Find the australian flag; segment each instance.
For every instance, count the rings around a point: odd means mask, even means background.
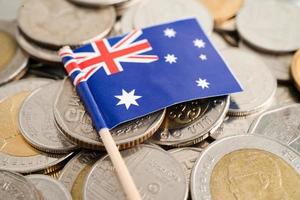
[[[241,87],[226,64],[206,36],[196,19],[186,19],[170,23],[167,23],[139,30],[135,30],[125,35],[117,37],[95,41],[73,50],[69,48],[62,48],[59,53],[67,71],[94,123],[97,130],[104,128],[112,128],[119,124],[181,102],[202,98],[225,95],[241,91]]]

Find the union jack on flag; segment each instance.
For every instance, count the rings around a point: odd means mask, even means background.
[[[119,124],[181,102],[202,98],[225,95],[241,91],[241,87],[223,60],[213,46],[201,28],[196,19],[188,19],[154,26],[140,30],[136,30],[122,36],[92,42],[72,51],[70,48],[62,48],[59,53],[67,71],[76,88],[79,95],[90,115],[97,130],[105,127],[112,128]]]

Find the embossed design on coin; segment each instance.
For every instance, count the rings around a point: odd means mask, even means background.
[[[18,24],[21,30],[29,37],[33,40],[41,44],[44,44],[56,47],[67,45],[74,45],[72,46],[83,44],[89,41],[97,38],[101,38],[108,34],[115,21],[116,15],[115,11],[113,7],[97,7],[93,8],[89,7],[79,7],[68,1],[54,0],[49,1],[47,0],[29,0],[24,2],[24,4],[19,11]]]
[[[143,199],[149,199],[164,200],[168,199],[177,200],[182,200],[187,198],[188,189],[183,169],[177,161],[167,152],[157,147],[150,145],[138,145],[138,146],[121,152],[121,153]],[[111,162],[108,156],[107,156],[95,163],[87,177],[84,186],[84,200],[103,199],[117,200],[126,199]]]
[[[0,169],[9,170],[18,172],[22,173],[26,173],[45,170],[51,168],[55,168],[55,165],[57,165],[72,154],[65,154],[57,155],[45,154],[40,152],[29,145],[22,136],[19,130],[17,120],[19,109],[24,99],[28,96],[29,92],[22,92],[7,98],[0,102]]]
[[[201,141],[208,137],[210,132],[214,132],[221,124],[225,116],[229,106],[229,96],[220,97],[212,98],[201,100],[196,100],[191,102],[187,102],[167,108],[167,114],[162,125],[161,126],[151,139],[152,142],[161,145],[174,146],[178,147],[191,145]],[[183,118],[184,120],[180,119]]]
[[[36,90],[27,97],[23,103],[19,113],[19,124],[21,132],[25,139],[33,146],[38,149],[46,152],[55,153],[66,153],[77,148],[77,145],[68,140],[56,127],[55,122],[53,111],[53,106],[56,95],[62,83],[63,82],[54,82]]]
[[[15,23],[14,22],[2,21],[0,19],[0,42],[1,46],[0,51],[0,85],[5,83],[15,78],[21,78],[21,75],[24,75],[23,71],[26,70],[26,66],[28,62],[28,56],[18,45],[14,36],[17,28]]]
[[[58,125],[71,140],[76,142],[85,147],[95,149],[103,148],[103,145],[97,132],[93,128],[91,119],[85,109],[82,103],[76,93],[75,89],[69,80],[66,78],[59,94],[54,107],[54,112],[56,121]],[[122,149],[131,147],[137,144],[142,142],[152,136],[154,132],[158,129],[163,120],[165,112],[163,111],[159,111],[143,117],[136,119],[132,121],[122,124],[111,130],[112,135],[117,144]]]
[[[0,199],[7,200],[40,200],[42,199],[39,194],[39,193],[33,184],[24,177],[22,175],[8,171],[0,170]]]
[[[62,183],[61,183],[53,178],[50,177],[45,175],[40,175],[37,174],[33,175],[29,175],[25,177],[30,180],[35,186],[39,191],[45,200],[72,200],[71,194],[69,192]]]
[[[224,49],[220,51],[227,63],[231,68],[243,87],[244,91],[239,93],[231,94],[231,101],[228,114],[236,116],[243,116],[251,114],[257,112],[261,111],[266,108],[271,104],[276,91],[277,82],[265,64],[256,56],[248,52],[238,51],[240,50],[232,48],[230,49]]]
[[[300,176],[290,165],[279,157],[266,151],[253,149],[244,149],[231,152],[223,157],[216,165],[213,170],[211,177],[210,188],[211,186],[212,199],[226,199],[230,200],[241,199],[298,199],[300,196],[300,192],[297,188],[300,186]]]
[[[298,154],[288,147],[274,140],[262,136],[246,135],[239,135],[224,138],[216,141],[202,152],[193,169],[191,179],[191,194],[193,200],[222,199],[230,200],[243,199],[267,199],[276,196],[279,199],[300,199],[300,193],[299,189],[300,185],[300,158]]]
[[[300,154],[300,117],[299,119],[300,113],[300,104],[292,104],[284,106],[275,108],[267,111],[260,115],[251,125],[248,132],[250,133],[262,135],[272,138],[278,141],[287,145],[292,148]]]

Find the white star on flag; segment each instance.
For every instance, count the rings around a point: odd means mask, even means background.
[[[139,104],[135,101],[138,99],[142,97],[143,96],[138,96],[134,94],[135,92],[135,90],[130,91],[129,93],[127,92],[123,89],[122,90],[122,95],[116,95],[115,97],[121,100],[115,105],[120,105],[124,104],[127,110],[128,110],[131,105],[134,105],[139,106]]]
[[[207,79],[203,79],[199,78],[199,80],[196,80],[197,86],[201,87],[202,89],[209,88],[210,83],[205,80]]]
[[[207,60],[207,56],[205,54],[201,54],[199,57],[202,61]]]
[[[169,62],[170,64],[175,63],[176,63],[177,57],[173,54],[166,54],[168,55],[163,58],[165,58],[165,62]]]
[[[174,29],[170,28],[166,28],[164,31],[164,35],[168,37],[169,38],[175,37],[176,33],[176,31]]]
[[[194,45],[195,46],[199,48],[204,48],[205,46],[205,42],[201,39],[196,39],[193,41]]]

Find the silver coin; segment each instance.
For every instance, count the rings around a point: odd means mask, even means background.
[[[186,147],[184,148],[178,148],[169,150],[168,152],[170,152],[173,157],[179,162],[180,162],[184,170],[188,185],[190,183],[190,179],[192,168],[193,168],[196,161],[200,155],[203,150],[204,149],[192,147]]]
[[[56,98],[57,93],[62,83],[61,81],[58,81],[41,87],[30,94],[24,101],[19,112],[19,124],[20,130],[24,138],[33,146],[38,149],[42,151],[53,153],[67,153],[79,147],[75,144],[68,139],[56,128],[54,115],[53,110],[53,105]]]
[[[143,0],[128,0],[126,1],[122,2],[124,3],[115,4],[116,12],[117,12],[117,16],[121,16],[123,18],[124,13],[126,13],[130,8],[135,6]]]
[[[272,105],[274,106],[279,105],[289,104],[294,103],[300,103],[300,97],[299,93],[296,88],[292,87],[294,86],[286,85],[278,85],[277,90],[276,88],[275,100]]]
[[[70,191],[73,198],[74,199],[82,199],[83,195],[83,186],[86,175],[87,175],[94,163],[102,157],[102,154],[98,152],[94,151],[81,151],[68,162],[63,169],[60,176],[59,177],[59,181]]]
[[[28,79],[24,79],[14,82],[10,83],[0,87],[0,101],[7,97],[11,96],[18,93],[22,91],[31,91],[37,88],[50,83],[54,80],[43,78],[26,78]]]
[[[23,176],[19,174],[11,172],[10,171],[0,170],[0,199],[3,200],[42,200],[41,196],[40,196],[38,191],[33,184],[29,181]]]
[[[17,76],[24,70],[26,69],[26,66],[28,62],[28,56],[19,46],[15,38],[15,33],[17,28],[15,22],[1,21],[0,22],[0,36],[1,44],[0,55],[1,59],[0,64],[0,85],[5,83],[13,79]]]
[[[141,145],[121,152],[122,156],[124,159],[142,198],[145,199],[168,200],[182,200],[187,199],[188,189],[184,172],[179,162],[178,162],[167,152],[161,149],[151,145]],[[126,199],[125,195],[118,180],[111,162],[108,156],[107,156],[95,163],[85,180],[84,189],[84,195],[83,199],[87,200],[98,199],[104,199],[117,200]]]
[[[270,71],[262,60],[258,57],[248,52],[239,50],[238,48],[232,48],[228,49],[222,49],[221,52],[222,56],[233,71],[238,80],[240,81],[244,91],[239,93],[231,94],[231,101],[229,109],[229,114],[236,116],[244,116],[253,113],[261,111],[267,108],[271,103],[275,94],[277,84],[276,80]]]
[[[23,0],[13,0],[15,1],[0,0],[0,19],[3,20],[11,21],[16,20],[18,13],[19,8],[22,6]]]
[[[65,79],[64,83],[59,93],[54,106],[54,113],[56,121],[58,125],[70,139],[71,139],[82,146],[93,149],[103,149],[103,145],[98,134],[93,127],[91,119],[86,111],[69,79]],[[164,117],[165,111],[159,111],[144,117],[122,124],[111,130],[111,133],[117,145],[122,149],[131,147],[135,145],[144,141],[153,135],[158,128],[162,122]]]
[[[284,81],[290,81],[291,77],[290,72],[290,68],[292,61],[293,54],[288,53],[282,54],[275,54],[267,53],[262,51],[258,51],[252,48],[248,45],[243,42],[239,42],[239,48],[240,48],[244,51],[249,51],[249,52],[254,54],[261,58],[261,59],[268,67],[276,78],[277,80]]]
[[[33,175],[29,175],[25,177],[30,180],[39,191],[43,197],[44,200],[72,200],[72,197],[70,193],[65,187],[63,184],[53,178],[50,177],[50,176],[35,174]]]
[[[233,135],[238,135],[247,134],[249,128],[254,119],[259,115],[255,114],[254,115],[250,115],[243,117],[229,117],[231,116],[226,117],[224,121],[220,127],[214,132],[210,134],[210,138],[211,137],[216,140],[221,138]]]
[[[95,39],[101,38],[107,35],[111,29],[115,21],[116,15],[115,11],[113,7],[98,7],[94,8],[88,7],[79,7],[68,1],[54,0],[49,1],[47,0],[29,0],[25,1],[19,12],[18,20],[18,24],[21,30],[31,39],[41,44],[44,44],[55,47],[60,47],[66,45],[70,45],[74,46],[83,44]]]
[[[61,58],[58,55],[57,51],[51,49],[47,49],[44,47],[42,47],[37,44],[27,40],[20,32],[19,30],[17,31],[16,32],[16,38],[20,46],[32,57],[38,60],[43,61],[56,63],[60,63],[61,62]]]
[[[145,27],[173,21],[180,19],[185,18],[195,17],[198,21],[205,32],[209,35],[211,34],[213,27],[213,20],[207,9],[203,5],[198,2],[194,0],[163,0],[165,1],[157,0],[145,0],[140,3],[138,8],[134,17],[134,21],[133,23],[135,28],[143,28]]]
[[[215,47],[215,48],[219,50],[224,49],[230,47],[230,46],[223,38],[223,37],[218,34],[214,32],[209,36],[209,38],[211,42]]]
[[[214,132],[221,124],[228,110],[229,104],[229,96],[225,96],[221,97],[213,98],[201,100],[196,100],[176,105],[171,107],[167,109],[166,117],[163,123],[159,129],[153,136],[150,141],[160,145],[173,146],[179,147],[188,146],[199,142],[203,140],[208,137],[210,132]]]
[[[212,174],[215,169],[216,164],[226,155],[233,152],[251,150],[269,153],[265,156],[257,157],[255,155],[251,155],[243,160],[233,160],[229,163],[234,166],[223,169],[225,172],[232,174],[232,176],[228,175],[223,181],[219,183],[227,187],[232,197],[231,199],[237,199],[234,197],[240,196],[243,194],[253,194],[248,198],[253,199],[258,199],[257,194],[260,195],[260,190],[264,190],[264,187],[260,185],[252,185],[261,177],[266,177],[264,180],[271,184],[271,181],[274,181],[280,185],[274,189],[279,193],[281,188],[281,169],[278,169],[277,160],[273,160],[269,155],[272,155],[281,160],[286,162],[300,175],[300,158],[298,154],[286,146],[281,144],[276,141],[264,137],[248,135],[239,136],[233,136],[224,138],[215,142],[203,152],[197,161],[193,169],[191,179],[191,195],[193,200],[207,200],[212,199],[211,186]],[[270,162],[275,164],[270,168],[268,168],[261,171],[259,176],[252,177],[251,168],[256,172],[255,170],[261,166],[264,162],[266,163]],[[240,162],[245,166],[249,166],[249,171],[247,171],[242,167],[237,167]],[[264,173],[271,174],[276,177],[276,180]],[[246,190],[241,191],[238,185],[240,184]],[[248,179],[254,180],[251,185]],[[248,187],[245,187],[244,183],[249,183]],[[258,191],[252,189],[257,187]],[[235,186],[236,180],[239,180]],[[273,187],[274,185],[270,185],[268,186]],[[265,189],[270,187],[266,186]],[[225,196],[224,199],[228,199]]]
[[[248,132],[250,133],[267,136],[287,145],[296,151],[300,154],[300,132],[299,128],[300,120],[299,115],[300,117],[300,104],[292,104],[272,109],[265,112],[256,119],[251,125]]]
[[[295,6],[288,1],[276,0],[267,0],[263,1],[249,1],[248,4],[241,9],[237,16],[237,27],[238,31],[243,38],[250,43],[255,46],[262,49],[274,52],[287,52],[297,50],[300,46],[300,24],[298,20],[300,17],[300,7]]]

